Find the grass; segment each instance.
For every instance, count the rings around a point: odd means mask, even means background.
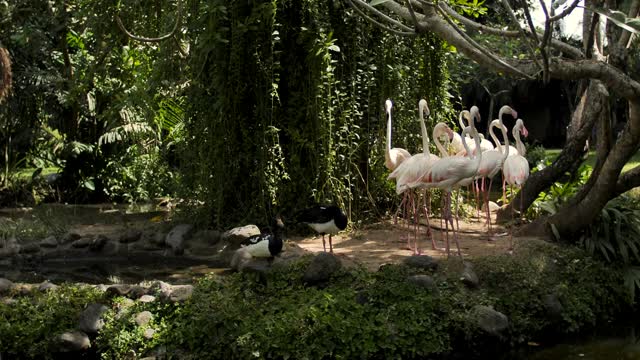
[[[639,165],[640,165],[640,150],[634,155],[632,156],[624,167],[623,166],[622,172],[625,172]],[[562,149],[545,149],[546,155],[548,160],[552,161],[559,155]],[[594,166],[596,159],[596,155],[595,151],[590,151],[586,160],[585,159],[585,163],[591,166]]]

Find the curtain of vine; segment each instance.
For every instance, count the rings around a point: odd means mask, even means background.
[[[265,221],[278,210],[287,215],[314,202],[334,202],[344,207],[355,218],[378,214],[397,200],[383,164],[386,120],[383,104],[386,97],[394,100],[394,146],[402,146],[413,152],[420,151],[419,125],[416,121],[418,98],[428,98],[434,119],[442,121],[452,118],[445,44],[433,37],[405,38],[384,33],[358,17],[344,17],[343,2],[329,0],[205,1],[193,0],[190,4],[192,14],[200,14],[190,21],[189,30],[194,40],[191,60],[192,78],[188,124],[189,145],[183,152],[183,168],[189,195],[204,202],[206,218],[221,227],[244,221]],[[427,47],[432,51],[416,51]]]

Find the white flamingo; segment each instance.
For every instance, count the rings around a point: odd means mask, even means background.
[[[419,118],[423,143],[423,152],[412,156],[397,167],[388,177],[396,179],[396,190],[398,194],[409,192],[409,202],[414,215],[416,226],[414,230],[415,236],[414,246],[411,248],[409,236],[407,239],[407,246],[414,251],[414,256],[420,253],[418,248],[417,239],[417,228],[419,224],[419,210],[415,203],[415,195],[412,188],[409,185],[417,180],[420,175],[426,172],[435,161],[440,158],[434,154],[431,154],[429,150],[430,143],[423,115],[426,111],[427,116],[431,115],[426,100],[421,99],[419,103]],[[438,124],[434,130],[433,137],[438,145],[438,137],[448,131],[452,133],[450,129],[444,124]],[[428,215],[428,211],[424,205],[427,224],[427,233],[430,234],[430,227]],[[432,246],[435,250],[435,242],[431,236]],[[425,202],[426,200],[426,191],[425,193]]]
[[[512,114],[512,116],[517,117],[517,112],[510,107],[506,105],[500,109],[498,119],[491,121],[489,128],[489,132],[497,147],[496,149],[483,152],[482,160],[478,171],[478,175],[481,180],[481,190],[484,195],[483,200],[486,212],[486,220],[489,238],[491,235],[491,220],[488,202],[488,196],[491,189],[493,179],[501,169],[504,162],[509,155],[512,146],[510,146],[506,129],[503,123],[502,116],[507,112]],[[499,126],[505,140],[505,144],[503,147],[492,129]],[[485,178],[489,178],[489,185],[488,189],[485,188]]]
[[[451,191],[462,183],[469,182],[476,176],[482,157],[482,151],[475,158],[452,156],[444,157],[435,162],[427,172],[418,181],[423,183],[419,185],[429,188],[441,188],[445,193],[445,203],[443,207],[443,217],[445,218],[446,244],[446,251],[449,256],[450,250],[448,235],[448,224],[451,224],[454,240],[456,244],[459,256],[462,257],[456,230],[453,223],[453,218],[451,210]],[[476,106],[471,111],[472,119],[469,126],[463,130],[462,135],[471,134],[478,148],[480,147],[480,139],[472,120],[480,117]],[[471,154],[465,142],[463,142],[468,154]]]
[[[520,138],[520,132],[524,137],[528,136],[528,131],[524,125],[523,119],[517,119],[516,123],[512,129],[512,133],[516,141],[516,147],[518,150],[518,155],[508,157],[503,164],[504,181],[511,186],[516,186],[517,188],[521,188],[528,178],[530,171],[528,162],[524,156],[526,155],[526,149]],[[510,247],[513,248],[512,234],[510,236]],[[520,215],[522,212],[522,196],[521,198]],[[512,205],[512,217],[515,210]],[[503,193],[506,185],[503,182]]]
[[[411,157],[411,154],[407,150],[400,148],[391,148],[392,126],[392,118],[391,111],[393,104],[391,100],[387,99],[385,102],[385,109],[388,115],[387,124],[387,131],[385,155],[385,165],[390,171],[394,171],[403,161]],[[403,197],[394,216],[394,224],[397,224],[397,220],[398,212],[402,209],[403,205],[406,201],[406,196]]]

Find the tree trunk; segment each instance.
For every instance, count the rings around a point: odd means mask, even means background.
[[[552,233],[552,227],[561,238],[569,241],[577,239],[580,231],[596,220],[605,204],[613,198],[618,195],[618,180],[621,171],[628,160],[638,149],[640,142],[640,101],[629,101],[629,120],[619,139],[613,147],[603,165],[600,173],[593,186],[582,200],[575,205],[564,206],[559,212],[544,221],[547,234]]]
[[[522,209],[527,209],[536,199],[540,193],[548,188],[568,172],[572,173],[576,171],[582,162],[585,142],[589,137],[596,120],[606,107],[608,94],[605,87],[599,82],[593,80],[587,90],[583,94],[581,100],[573,114],[569,132],[570,136],[565,146],[554,162],[543,170],[531,174],[521,190],[515,195],[514,199],[522,199]],[[511,219],[512,206],[520,207],[520,200],[497,211],[497,222],[505,222]]]

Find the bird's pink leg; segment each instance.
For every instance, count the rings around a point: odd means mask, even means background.
[[[420,206],[419,201],[420,203],[419,195],[418,193],[412,190],[414,192],[414,196],[418,197],[418,200],[415,205],[414,210],[415,223],[414,226],[414,242],[413,253],[414,255],[418,255],[420,254],[418,248],[418,235],[420,223],[419,221],[420,213]]]
[[[325,236],[323,233],[322,237],[324,252],[326,252],[326,247]]]
[[[405,205],[406,199],[406,191],[403,195],[402,199],[394,215],[394,225],[397,225],[398,223],[398,216],[399,214],[402,210]]]
[[[432,249],[436,251],[436,247],[435,240],[431,231],[429,219],[429,212],[428,205],[426,205],[430,203],[430,194],[425,188],[424,191],[424,203],[425,201],[424,208],[427,226],[427,233],[426,231],[427,238],[430,238],[432,245]]]
[[[488,236],[490,241],[491,239],[492,231],[491,226],[492,218],[491,220],[491,215],[488,203],[489,203],[489,199],[488,201],[489,196],[492,186],[492,182],[493,178],[491,178],[489,182],[489,186],[485,196],[485,202],[487,218]]]
[[[513,250],[513,231],[515,211],[514,206],[510,206],[512,207],[512,210],[511,215],[512,213],[510,229],[509,234],[510,245],[509,250]],[[513,188],[510,184],[510,190],[513,195]],[[513,200],[513,196],[512,194],[512,198],[510,202],[514,201]]]
[[[456,216],[456,222],[457,230],[458,231],[454,230],[454,241],[456,244],[458,252],[458,254],[462,260],[462,256],[460,247],[458,239],[459,226],[458,217],[458,208],[456,205],[456,213],[455,218]],[[452,229],[453,227],[453,222],[452,224]]]

